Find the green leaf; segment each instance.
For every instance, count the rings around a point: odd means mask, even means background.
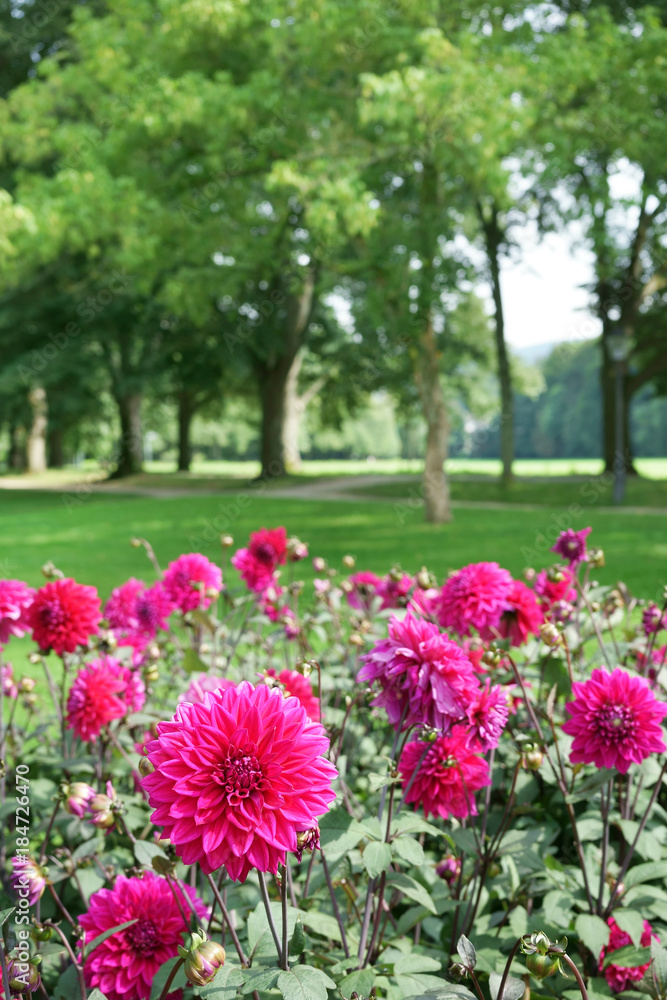
[[[391,834],[395,837],[403,833],[419,833],[424,832],[442,838],[443,834],[439,829],[428,822],[415,813],[410,814],[406,813],[399,816],[391,822]],[[446,840],[449,842],[450,846],[455,846],[453,840],[448,834],[444,834]]]
[[[313,933],[340,943],[342,943],[342,935],[336,918],[328,914],[312,910],[312,911],[301,913],[300,918],[308,929]]]
[[[628,871],[624,879],[625,884],[627,889],[637,885],[657,879],[661,879],[667,876],[667,861],[662,861],[658,862],[648,862],[635,866]]]
[[[168,978],[174,967],[180,960],[177,955],[163,963],[154,975],[151,988],[150,1000],[156,1000],[160,997]],[[181,967],[174,977],[172,985],[174,991],[187,985],[187,981],[183,966]]]
[[[134,856],[138,864],[152,869],[152,860],[156,857],[167,858],[164,850],[157,844],[153,842],[144,840],[137,840],[133,845]]]
[[[647,972],[647,976],[651,976],[657,993],[659,997],[663,998],[667,996],[667,950],[661,946],[659,942],[652,938],[650,945],[650,953],[653,960],[651,966]]]
[[[289,952],[290,956],[298,956],[304,951],[306,940],[303,925],[300,918],[297,919],[294,932],[289,943]]]
[[[193,649],[187,649],[184,654],[182,665],[186,673],[201,672],[207,672],[208,668],[206,664],[202,661]]]
[[[276,984],[280,973],[279,969],[275,968],[273,969],[263,969],[246,971],[242,991],[243,996],[248,995],[255,991],[271,990]]]
[[[397,857],[412,865],[418,866],[422,864],[424,860],[424,852],[420,843],[412,838],[404,836],[395,839],[392,843],[392,853]]]
[[[378,876],[390,866],[392,853],[390,844],[376,841],[372,841],[365,846],[363,853],[363,864],[369,876],[374,877]]]
[[[603,964],[603,968],[607,968],[611,964],[617,965],[623,968],[633,968],[644,964],[650,961],[651,955],[649,948],[638,948],[634,945],[626,945],[609,953],[605,958]]]
[[[610,929],[606,922],[599,916],[588,914],[580,914],[576,917],[575,924],[575,929],[578,936],[593,955],[597,958],[604,947],[608,944],[610,935]]]
[[[335,982],[321,970],[306,965],[296,965],[293,970],[280,972],[277,985],[285,1000],[328,1000],[328,990],[337,988]]]
[[[503,1000],[519,1000],[525,991],[526,985],[522,980],[509,976],[508,977],[503,988]],[[492,1000],[496,1000],[502,979],[501,975],[492,971],[489,975],[489,988]]]
[[[591,799],[596,791],[597,791],[611,780],[615,776],[615,772],[610,770],[603,769],[596,772],[589,778],[576,788],[576,790],[565,798],[566,803],[573,803],[585,799]]]
[[[441,970],[442,966],[441,962],[426,955],[414,952],[403,956],[394,963],[394,975],[421,973],[436,972]]]
[[[340,991],[345,1000],[349,1000],[351,994],[356,993],[360,996],[365,997],[370,996],[375,980],[375,973],[373,969],[367,968],[361,970],[357,970],[345,976],[339,984]]]
[[[432,913],[436,915],[437,909],[433,900],[428,892],[421,884],[411,877],[401,873],[392,873],[388,876],[387,883],[398,889],[405,895],[417,902]]]
[[[88,996],[87,1000],[107,1000],[107,997],[96,987]]]
[[[15,906],[0,910],[0,927],[3,926],[8,919],[15,910]]]
[[[76,970],[73,965],[69,965],[60,977],[55,988],[54,1000],[69,1000],[80,995],[78,978]]]
[[[233,1000],[237,995],[238,988],[242,986],[244,982],[244,976],[242,971],[238,968],[226,963],[223,967],[219,969],[214,981],[210,984],[200,989],[200,997],[204,1000]]]
[[[637,947],[641,947],[641,939],[643,932],[643,924],[644,920],[643,915],[636,911],[621,908],[614,911],[614,919],[619,927],[624,931],[630,935],[633,944]]]
[[[465,935],[461,935],[458,940],[457,945],[457,952],[464,966],[469,969],[474,969],[476,964],[477,959],[475,947]]]
[[[84,957],[88,958],[93,950],[108,938],[114,934],[119,932],[136,923],[138,918],[136,918],[106,930],[101,934],[96,937],[84,947]]]
[[[476,1000],[475,994],[466,988],[457,984],[443,983],[442,986],[421,993],[417,995],[410,995],[403,1000]]]
[[[330,811],[320,818],[319,823],[321,844],[328,861],[334,861],[346,854],[358,845],[365,835],[359,823],[353,819],[344,809],[338,808]]]

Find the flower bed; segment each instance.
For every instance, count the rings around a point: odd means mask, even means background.
[[[335,569],[316,556],[313,588],[297,579],[308,547],[281,528],[262,529],[232,555],[233,539],[223,535],[221,567],[199,554],[182,555],[162,573],[149,543],[142,540],[156,579],[121,583],[104,605],[95,590],[45,566],[48,581],[36,591],[17,581],[0,581],[1,700],[3,929],[0,957],[2,996],[39,992],[51,1000],[151,1000],[187,997],[316,1000],[385,997],[389,1000],[517,1000],[521,996],[605,997],[631,990],[666,997],[667,857],[664,716],[665,607],[635,600],[623,585],[602,589],[593,579],[604,554],[588,547],[588,531],[563,533],[553,548],[560,561],[517,580],[492,561],[465,566],[439,584],[424,567],[414,577],[395,567],[384,578],[357,568],[351,556]],[[28,634],[36,644],[26,673],[9,663],[12,641]],[[43,674],[52,704],[36,692],[37,675]]]

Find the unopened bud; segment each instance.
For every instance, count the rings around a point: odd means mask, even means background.
[[[347,569],[353,569],[357,563],[355,559],[352,555],[348,554],[343,557],[342,562],[343,566]]]
[[[313,567],[315,571],[319,573],[324,571],[326,568],[326,561],[321,557],[313,557]]]
[[[523,574],[524,578],[528,583],[532,583],[535,579],[537,575],[536,570],[532,567],[528,567],[524,569]]]
[[[294,562],[300,561],[308,557],[308,549],[307,545],[294,536],[287,540],[287,552],[289,561]]]
[[[554,648],[562,643],[562,634],[554,623],[546,621],[540,627],[539,632],[541,640],[548,646]]]
[[[353,584],[348,581],[350,580],[342,580],[340,584],[341,589],[345,594],[349,594],[353,592],[354,588]]]
[[[234,541],[233,536],[228,534],[224,534],[220,536],[220,543],[223,548],[228,548],[234,546]]]
[[[142,541],[138,538],[134,537],[130,539],[130,543],[131,547],[137,548],[141,547]]]
[[[7,975],[9,986],[13,994],[23,995],[36,992],[39,988],[41,979],[38,966],[41,961],[41,956],[34,956],[27,961],[17,958],[10,958],[7,962]]]
[[[364,639],[360,634],[356,633],[352,633],[349,638],[349,642],[351,645],[359,647],[364,645]]]
[[[154,766],[146,755],[139,759],[138,769],[140,773],[144,777],[151,773],[155,770]]]
[[[588,562],[591,567],[597,568],[601,568],[605,566],[605,555],[603,549],[599,548],[596,548],[588,551]]]
[[[437,580],[429,570],[424,565],[416,576],[416,582],[421,589],[426,590],[435,587],[437,584]]]
[[[70,784],[63,786],[62,791],[64,799],[64,808],[70,815],[74,815],[80,818],[83,817],[90,803],[96,796],[95,790],[88,784],[84,782],[74,782]]]
[[[225,961],[226,954],[224,948],[216,942],[206,938],[204,931],[192,934],[189,951],[178,945],[178,953],[184,960],[184,972],[189,982],[196,986],[204,986],[212,982]]]
[[[42,566],[41,571],[48,581],[49,580],[64,579],[64,574],[55,566],[53,562],[49,561]]]
[[[532,771],[538,771],[542,764],[543,763],[544,755],[540,749],[536,746],[527,746],[523,751],[521,757],[521,766],[526,769]]]
[[[20,692],[24,694],[29,694],[35,689],[36,683],[34,679],[30,677],[25,676],[20,679],[18,686]]]

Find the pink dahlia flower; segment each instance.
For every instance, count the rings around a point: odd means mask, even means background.
[[[621,948],[633,943],[630,935],[618,926],[613,917],[609,917],[607,922],[611,930],[608,945],[600,952],[598,968],[603,974],[610,988],[616,993],[632,989],[632,983],[641,980],[651,964],[650,961],[639,966],[629,967],[618,966],[612,963],[603,969],[605,957]],[[652,939],[660,940],[648,921],[644,920],[642,933],[640,941],[641,947],[649,947]]]
[[[8,697],[14,699],[18,697],[19,690],[14,678],[13,667],[11,663],[0,664],[0,681],[2,685],[2,693],[4,697]]]
[[[29,907],[34,906],[44,893],[46,886],[46,877],[44,869],[32,858],[28,856],[19,855],[12,857],[11,861],[13,870],[10,879],[14,893],[21,899],[26,899]]]
[[[408,601],[407,607],[413,612],[422,617],[433,620],[437,619],[440,600],[440,589],[433,587],[423,589],[419,587],[415,587]]]
[[[145,582],[132,577],[120,586],[113,590],[104,608],[104,616],[112,630],[121,634],[138,630],[138,621],[136,613],[136,601],[138,596],[145,588]]]
[[[511,646],[519,646],[525,643],[531,634],[536,635],[544,621],[544,616],[533,591],[520,581],[514,580],[507,598],[506,607],[496,628],[501,638],[509,638]]]
[[[19,580],[0,580],[0,648],[4,647],[12,636],[22,637],[29,629],[27,618],[27,612],[34,600],[35,590]]]
[[[642,616],[642,625],[645,636],[659,633],[665,626],[665,620],[662,610],[652,601],[644,610]]]
[[[145,688],[141,678],[117,660],[109,656],[105,656],[88,664],[79,670],[72,684],[67,703],[67,726],[84,742],[94,741],[101,729],[115,719],[141,709],[145,701]]]
[[[381,610],[405,607],[407,604],[407,597],[414,583],[413,579],[409,574],[404,574],[397,580],[389,574],[380,580],[376,590],[376,595],[382,599]]]
[[[194,704],[199,704],[204,702],[206,693],[235,686],[231,680],[202,673],[194,677],[185,693],[178,700]],[[151,739],[155,738],[154,734]]]
[[[251,535],[248,547],[240,549],[234,554],[231,561],[233,566],[238,570],[249,589],[255,592],[261,592],[271,585],[273,581],[275,570],[286,561],[288,547],[286,531],[284,526],[272,529],[263,528]]]
[[[503,689],[498,685],[491,685],[491,681],[487,680],[486,685],[471,704],[468,709],[467,716],[472,735],[476,738],[484,751],[497,747],[501,736],[506,726],[509,715],[509,706]]]
[[[347,593],[347,600],[350,607],[361,610],[368,611],[371,609],[375,597],[382,582],[380,578],[375,574],[369,571],[361,571],[354,574],[349,577],[349,582],[352,586],[352,590]]]
[[[276,679],[284,687],[286,695],[297,698],[311,721],[320,722],[320,707],[318,698],[314,695],[312,687],[308,679],[297,671],[286,669],[277,674],[272,667],[266,670],[266,676]]]
[[[575,699],[565,705],[572,717],[563,725],[564,732],[574,737],[569,759],[574,763],[591,763],[600,768],[615,768],[624,775],[632,763],[639,763],[654,753],[660,753],[666,750],[661,723],[667,711],[667,705],[655,698],[646,680],[616,667],[611,674],[601,669],[593,670],[591,678],[584,683],[576,682],[572,685]]]
[[[507,606],[507,600],[511,591],[513,582],[510,573],[494,562],[480,562],[466,566],[448,578],[443,585],[440,596],[438,615],[441,626],[452,629],[462,636],[470,635],[473,628],[484,638],[493,638],[493,629],[498,627],[501,617]]]
[[[561,566],[539,572],[535,581],[535,591],[544,609],[547,610],[557,603],[563,601],[571,603],[576,600],[577,592],[573,585],[574,574],[567,568]]]
[[[267,616],[271,621],[275,622],[279,620],[282,614],[282,609],[279,603],[280,598],[284,593],[283,589],[278,583],[276,578],[272,578],[272,582],[259,594],[258,607],[259,611]]]
[[[313,828],[336,795],[330,786],[338,771],[322,755],[330,744],[322,726],[309,720],[299,701],[263,684],[255,687],[244,681],[237,686],[207,694],[202,705],[180,704],[172,721],[158,723],[158,738],[148,745],[148,757],[156,769],[142,780],[153,808],[152,821],[161,827],[186,864],[199,863],[206,874],[225,866],[231,879],[243,882],[252,868],[275,873],[288,852],[297,850],[297,833]]]
[[[194,888],[179,882],[170,883],[148,870],[141,878],[118,876],[112,889],[103,888],[92,894],[88,911],[79,919],[85,934],[84,944],[115,926],[133,920],[137,922],[124,930],[112,934],[91,952],[83,966],[87,987],[96,987],[110,1000],[148,1000],[154,975],[164,963],[178,954],[178,946],[183,945],[189,929],[185,924],[183,914],[189,919],[193,909],[201,923],[208,918],[207,908],[197,896]]]
[[[161,581],[146,589],[144,582],[131,577],[128,581],[113,591],[104,609],[105,617],[121,645],[130,645],[143,649],[151,639],[155,638],[158,629],[168,631],[167,618],[175,608]]]
[[[222,588],[222,573],[219,567],[199,553],[183,554],[170,563],[164,575],[163,584],[167,597],[175,607],[184,612],[200,609],[207,609]]]
[[[562,532],[551,550],[561,555],[569,564],[571,568],[576,566],[587,559],[587,548],[586,539],[592,529],[590,526],[579,531],[568,529]]]
[[[95,587],[82,585],[71,579],[65,578],[49,582],[38,590],[26,616],[27,625],[32,629],[33,637],[42,651],[52,650],[59,655],[75,652],[77,646],[87,644],[90,636],[98,632],[98,625],[101,618],[100,608],[101,602]]]
[[[423,808],[425,816],[434,815],[445,819],[449,816],[464,817],[477,814],[474,793],[481,788],[490,784],[488,763],[480,754],[480,745],[470,739],[464,727],[456,726],[449,736],[441,736],[432,744],[419,741],[410,742],[405,746],[399,762],[399,771],[406,789],[405,800]]]
[[[372,704],[384,707],[393,726],[406,729],[414,725],[426,725],[448,732],[455,722],[465,718],[468,707],[476,696],[479,685],[469,658],[457,644],[441,633],[436,625],[415,617],[409,611],[403,620],[392,616],[388,625],[389,636],[361,658],[364,664],[357,676],[357,681],[371,684],[378,680],[381,690]]]

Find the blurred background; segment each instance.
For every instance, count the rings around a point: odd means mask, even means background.
[[[306,501],[311,515],[328,502],[324,546],[352,501],[359,507],[360,540],[385,516],[403,537],[419,524],[457,524],[460,530],[411,541],[415,553],[447,561],[435,539],[470,547],[466,516],[489,528],[479,547],[514,537],[509,561],[521,562],[551,521],[541,509],[625,507],[604,523],[611,539],[627,538],[629,566],[641,551],[664,562],[662,517],[667,506],[667,5],[620,2],[501,3],[407,0],[253,0],[1,0],[0,13],[0,512],[6,514],[8,552],[16,541],[13,517],[37,511],[35,534],[22,521],[22,546],[67,532],[120,498],[185,501],[201,542],[206,522],[246,523],[211,506],[212,497],[250,488],[255,519],[285,520],[278,501]],[[89,539],[104,536],[91,522]]]

